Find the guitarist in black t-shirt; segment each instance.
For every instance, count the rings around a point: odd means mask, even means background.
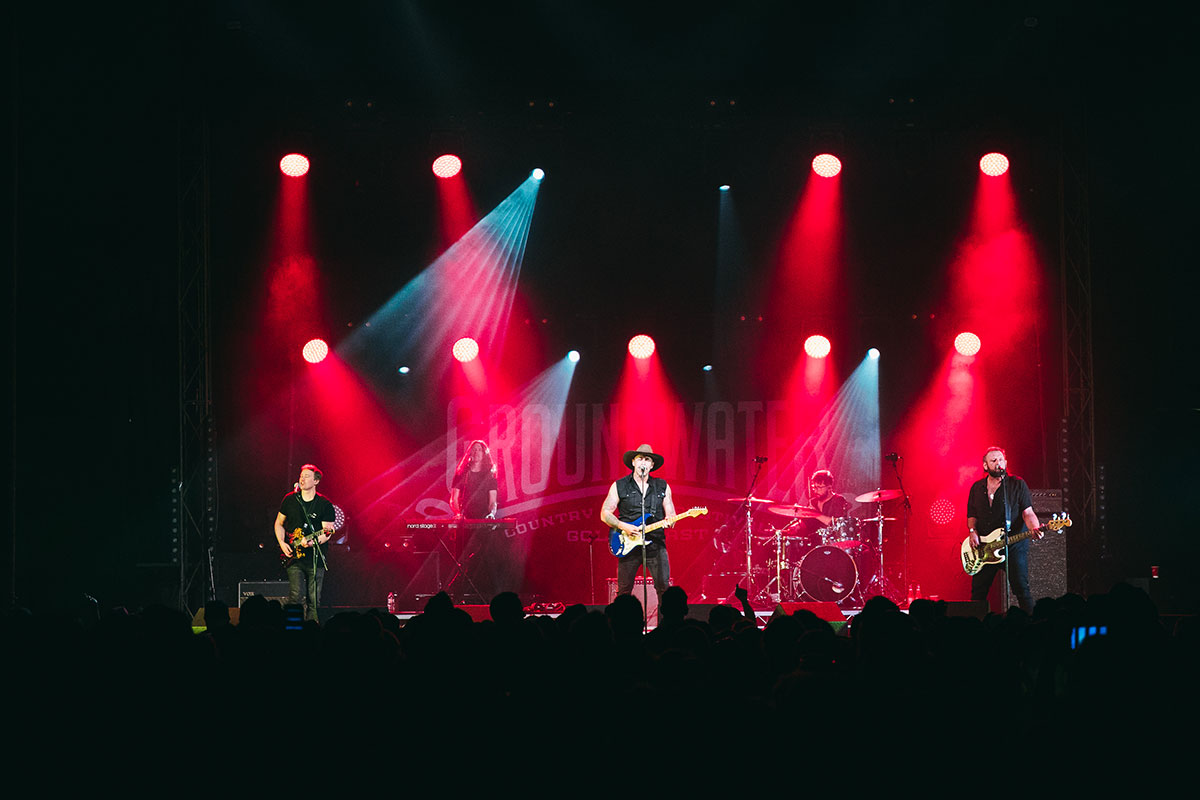
[[[286,495],[283,499],[274,526],[275,534],[289,578],[289,604],[297,604],[306,599],[306,619],[317,620],[317,610],[326,566],[323,546],[333,537],[335,514],[334,505],[315,490],[322,477],[321,471],[313,464],[305,464],[301,469],[295,491]]]
[[[1024,479],[1008,474],[1006,454],[1003,448],[993,446],[986,450],[983,457],[983,467],[986,475],[970,487],[967,506],[968,540],[972,548],[978,548],[982,538],[999,529],[1013,537],[1027,530],[1037,539],[1042,538],[1041,526],[1032,506],[1032,494]],[[1005,564],[986,564],[971,579],[971,598],[973,602],[986,601],[996,573],[1002,568],[1007,572],[1009,584],[1022,610],[1032,613],[1033,600],[1028,571],[1027,551],[1029,544],[1027,539],[1010,544]]]

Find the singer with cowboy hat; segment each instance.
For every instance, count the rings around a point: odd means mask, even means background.
[[[643,526],[676,516],[671,490],[665,479],[649,475],[663,466],[664,457],[654,452],[650,444],[642,444],[637,449],[624,452],[623,463],[631,470],[630,474],[612,483],[602,506],[601,519],[606,525],[636,535]],[[617,595],[630,594],[634,587],[638,570],[645,556],[646,576],[653,581],[661,608],[662,595],[669,586],[670,568],[666,545],[666,531],[667,526],[645,534],[646,542],[618,559]]]

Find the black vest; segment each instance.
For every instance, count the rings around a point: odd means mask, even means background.
[[[616,482],[619,501],[615,512],[622,522],[633,522],[641,516],[643,503],[642,495],[632,473]],[[667,489],[667,480],[650,476],[648,480],[647,491],[644,500],[646,515],[643,525],[664,520],[663,502]],[[652,545],[657,544],[665,545],[666,537],[665,527],[647,534],[647,539]]]

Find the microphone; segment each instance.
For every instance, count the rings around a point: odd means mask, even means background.
[[[294,491],[299,491],[300,487],[298,482],[295,482],[294,485]]]
[[[768,460],[767,457],[759,456],[754,458],[754,463],[760,464],[764,463]]]
[[[897,453],[894,452],[886,454],[885,459],[889,461],[894,463],[898,461],[900,457],[899,457]]]

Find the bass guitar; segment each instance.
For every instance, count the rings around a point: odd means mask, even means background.
[[[636,547],[643,544],[645,540],[645,534],[664,527],[686,517],[695,517],[708,514],[707,507],[693,507],[687,511],[641,528],[636,533],[628,533],[618,528],[610,528],[610,548],[613,555],[619,557],[626,555]],[[629,523],[636,526],[641,526],[647,514]]]
[[[998,564],[1005,561],[1004,549],[1006,545],[1003,528],[997,528],[986,536],[981,538],[979,547],[972,548],[969,536],[964,539],[961,548],[961,558],[964,571],[969,575],[975,575],[987,564]],[[1036,531],[1027,531],[1007,537],[1007,544],[1014,544],[1033,536],[1038,532],[1058,532],[1072,524],[1068,515],[1064,513],[1061,517],[1056,516],[1044,524]]]
[[[306,534],[302,528],[296,528],[288,537],[287,542],[292,549],[292,556],[287,556],[281,550],[279,555],[282,567],[285,569],[295,562],[304,560],[310,556],[312,547],[323,532],[332,535],[335,531],[322,529],[312,534]]]

